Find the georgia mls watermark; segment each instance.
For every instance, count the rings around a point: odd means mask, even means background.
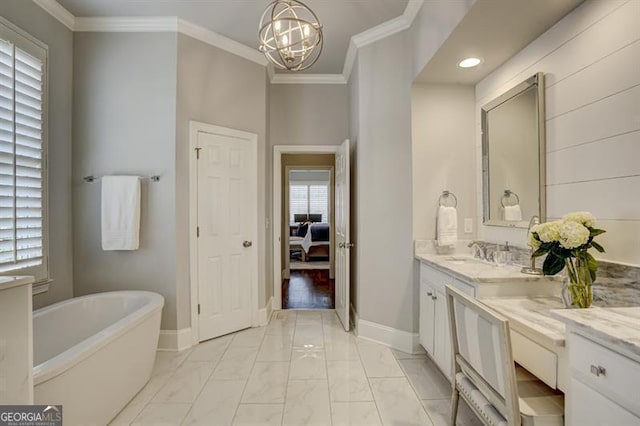
[[[0,407],[0,426],[62,426],[62,405],[5,405]]]

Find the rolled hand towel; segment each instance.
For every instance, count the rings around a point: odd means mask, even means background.
[[[140,212],[140,181],[138,176],[104,176],[102,180],[102,215],[101,219],[102,237],[102,247],[104,251],[119,250],[137,250],[139,246]]]
[[[522,221],[522,212],[521,208],[519,204],[515,204],[517,205],[508,206],[504,206],[504,219],[507,221]]]
[[[439,206],[437,217],[437,242],[438,246],[451,246],[456,244],[457,240],[457,211],[455,207]]]

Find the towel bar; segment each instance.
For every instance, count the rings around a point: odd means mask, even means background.
[[[519,196],[514,192],[508,189],[504,190],[504,194],[501,198],[501,203],[502,207],[506,207],[505,202],[505,201],[510,199],[512,195],[513,196],[514,196],[516,200],[516,203],[510,205],[518,205],[519,203]]]
[[[452,207],[457,207],[457,197],[451,192],[447,190],[444,190],[440,196],[438,202],[440,206],[444,206],[443,201],[444,199],[448,199],[449,197],[453,197],[453,199],[454,203]]]
[[[92,183],[101,178],[102,177],[98,177],[91,175],[83,177],[84,182]],[[147,179],[153,182],[157,182],[161,180],[159,175],[152,175],[154,176],[142,177],[139,178],[143,179]]]

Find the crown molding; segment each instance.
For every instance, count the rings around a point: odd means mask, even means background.
[[[271,80],[271,84],[347,84],[343,74],[274,74]]]
[[[407,29],[411,26],[416,16],[423,4],[425,0],[409,0],[404,12],[402,15],[371,28],[353,36],[349,45],[343,69],[343,78],[348,81],[356,59],[358,49],[398,33]]]
[[[268,64],[266,68],[267,69],[267,73],[269,80],[269,82],[272,82],[273,78],[274,78],[275,74],[274,66],[272,64]]]
[[[345,60],[343,68],[343,76],[346,82],[350,77],[357,55],[358,48],[355,43],[352,36],[350,41]]]
[[[179,27],[177,17],[76,17],[75,32],[177,32]]]
[[[267,66],[268,62],[264,55],[256,49],[250,47],[210,30],[204,28],[181,19],[178,19],[178,32],[219,48],[263,66]]]
[[[342,74],[275,74],[273,69],[261,52],[215,32],[175,17],[76,17],[55,0],[32,0],[40,7],[71,30],[82,32],[174,32],[183,34],[251,61],[267,68],[267,72],[272,84],[347,84],[357,56],[358,49],[405,30],[409,28],[423,4],[425,0],[409,0],[403,14],[397,17],[351,37],[344,64]]]
[[[59,3],[55,0],[33,0],[34,3],[39,6],[48,13],[72,31],[76,30],[75,29],[75,23],[76,19],[74,15],[72,14],[65,8]]]

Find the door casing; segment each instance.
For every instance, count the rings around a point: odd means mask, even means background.
[[[273,249],[273,309],[278,310],[282,309],[282,296],[281,292],[282,280],[282,256],[281,247],[283,243],[280,239],[282,234],[282,223],[281,219],[282,215],[282,154],[336,154],[342,145],[275,145],[273,153],[273,213],[272,220],[273,224],[272,229]]]

